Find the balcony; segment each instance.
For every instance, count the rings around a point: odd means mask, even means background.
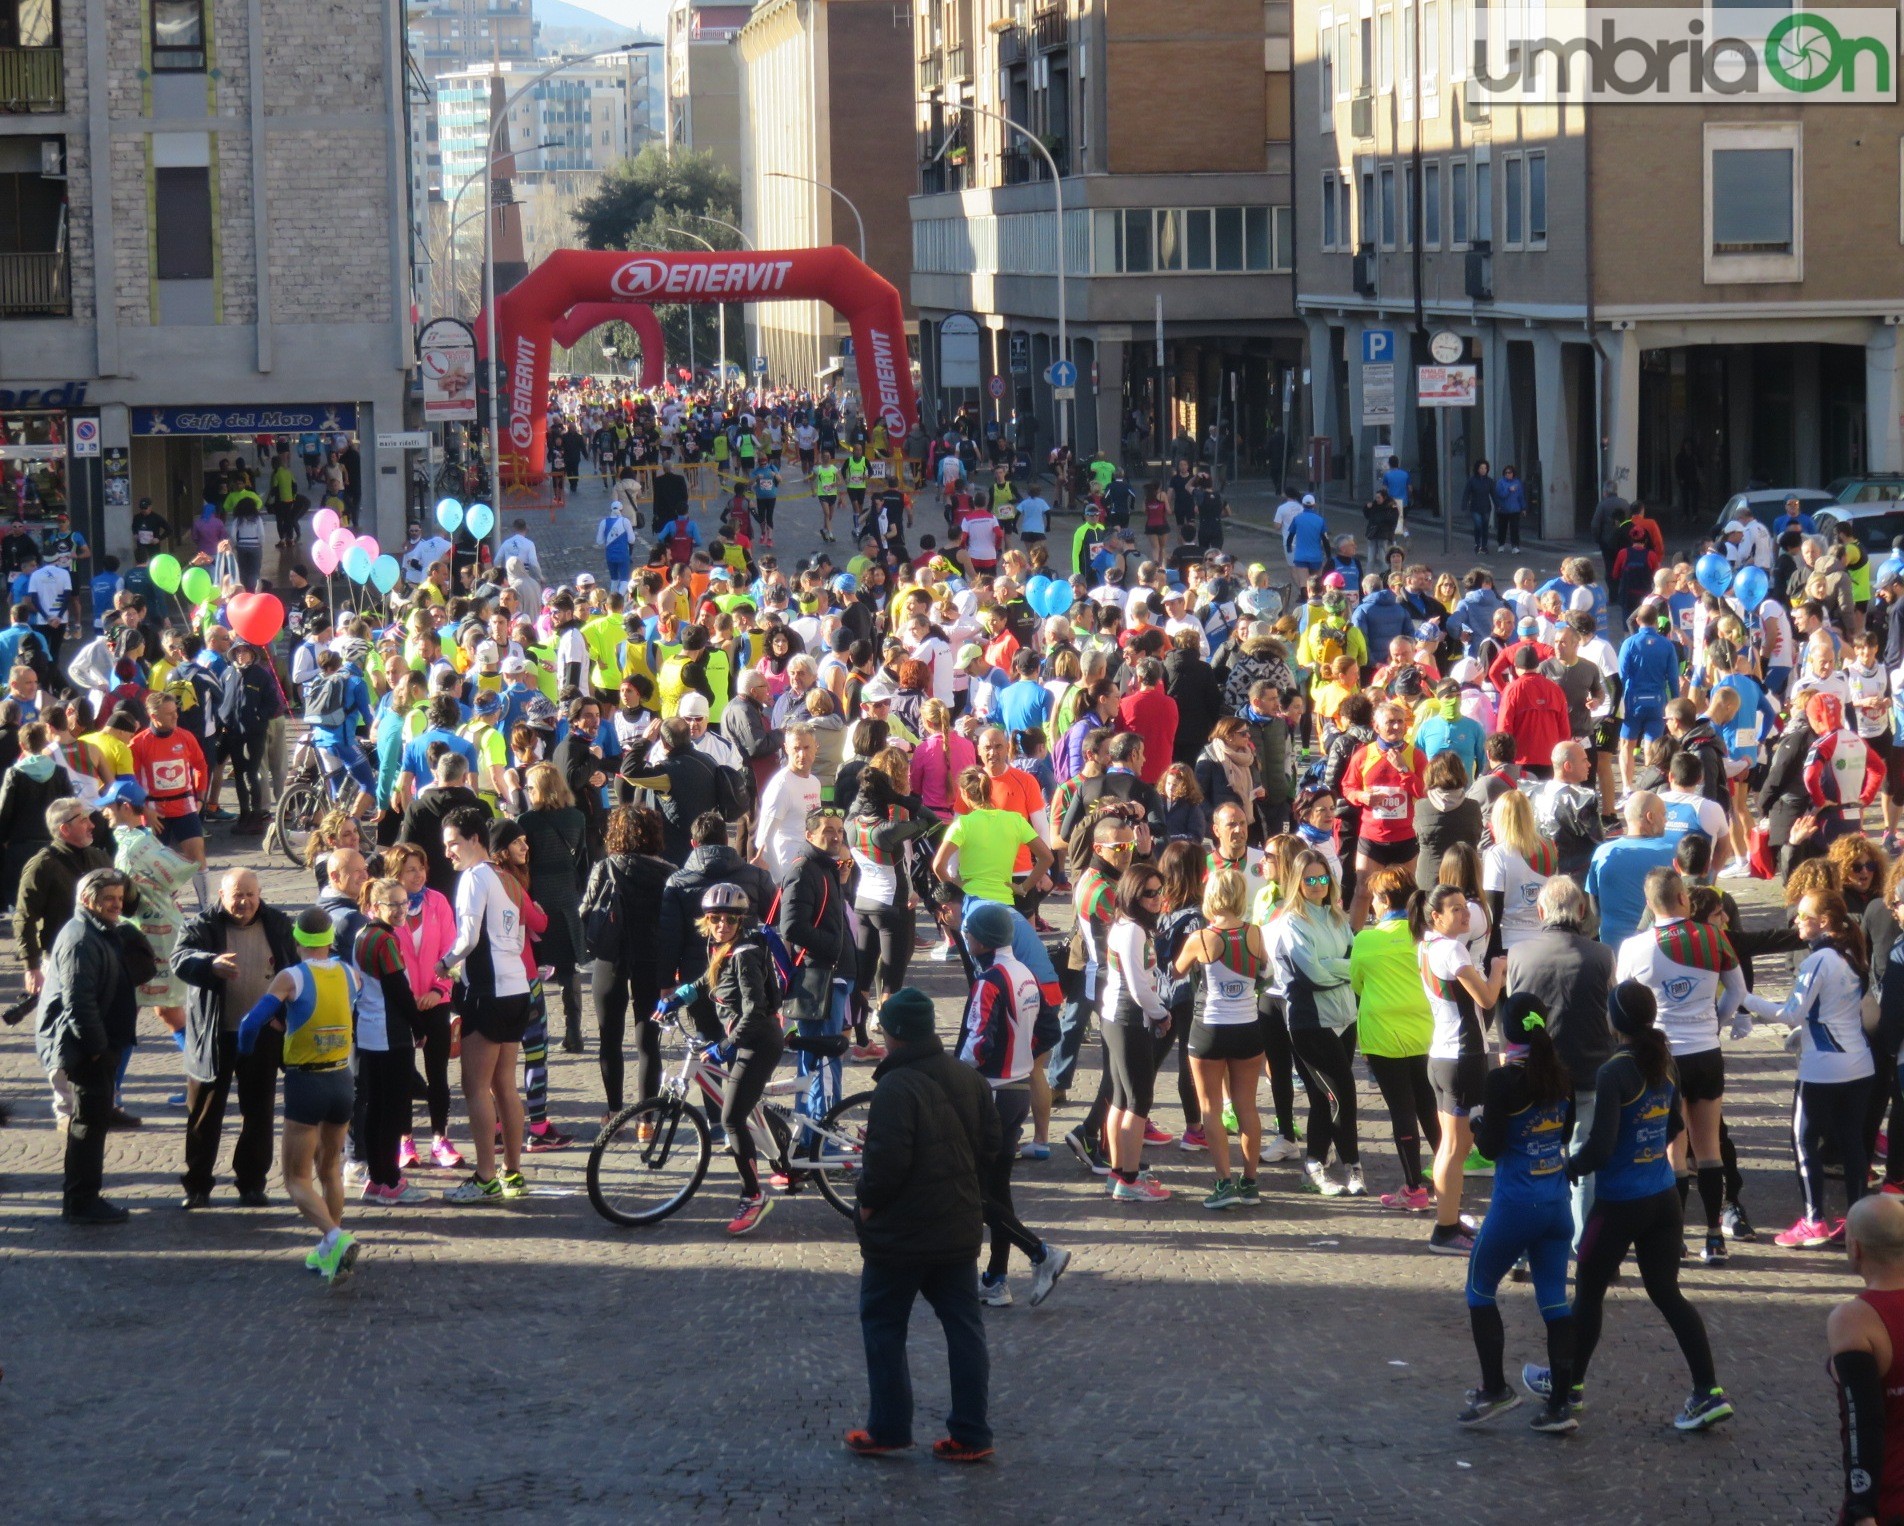
[[[1065,47],[1068,43],[1068,20],[1063,3],[1057,3],[1042,7],[1033,14],[1033,34],[1038,48],[1042,51],[1053,51]]]
[[[1006,186],[1049,180],[1051,172],[1043,155],[1028,147],[1021,146],[1006,151],[1001,156],[1001,180]],[[1042,142],[1051,155],[1061,177],[1070,174],[1067,138],[1051,134],[1043,138]]]
[[[970,81],[971,75],[968,50],[963,43],[947,47],[945,54],[945,71],[948,78],[963,81]]]
[[[25,253],[0,253],[0,317],[69,316],[71,309],[66,257],[63,251]]]
[[[0,112],[61,112],[64,108],[63,79],[63,49],[56,47],[0,47]]]
[[[999,63],[1001,67],[1010,67],[1026,63],[1030,54],[1029,41],[1025,31],[1021,26],[1014,24],[997,33]]]
[[[929,195],[961,191],[972,183],[969,164],[964,162],[950,163],[943,158],[921,164],[921,194]]]
[[[920,59],[918,66],[918,82],[920,91],[931,91],[939,88],[943,82],[943,60],[940,54],[936,54]]]
[[[1032,160],[1034,156],[1027,150],[1021,148],[1006,151],[1001,156],[1001,183],[1005,185],[1015,185],[1028,183],[1033,179]]]

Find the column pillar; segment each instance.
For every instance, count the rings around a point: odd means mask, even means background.
[[[1601,422],[1601,433],[1607,437],[1606,470],[1622,496],[1630,499],[1638,489],[1637,468],[1640,410],[1640,361],[1641,347],[1637,330],[1630,328],[1604,335],[1602,364],[1606,367],[1606,413]]]
[[[1866,344],[1866,469],[1872,471],[1904,471],[1904,346],[1899,343],[1899,326],[1875,323]]]
[[[1543,538],[1562,541],[1574,538],[1575,506],[1573,415],[1564,364],[1564,346],[1560,336],[1547,327],[1534,330],[1536,444],[1540,462],[1543,506],[1540,532]]]
[[[1821,428],[1820,349],[1815,343],[1790,346],[1792,394],[1792,482],[1797,483],[1815,483],[1823,480],[1821,461]]]

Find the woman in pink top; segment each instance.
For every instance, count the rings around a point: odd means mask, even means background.
[[[956,780],[963,769],[978,766],[975,744],[953,731],[950,710],[940,701],[930,700],[921,705],[920,716],[924,736],[912,758],[912,784],[927,809],[946,819],[966,809],[956,787]]]
[[[450,1007],[451,982],[437,974],[437,965],[456,941],[455,917],[449,902],[440,892],[426,888],[428,860],[420,846],[405,843],[386,850],[383,873],[400,881],[410,901],[403,921],[394,928],[418,1009],[428,1106],[433,1133],[432,1161],[441,1169],[458,1169],[464,1161],[448,1138],[450,1098],[449,1071],[452,1043]],[[399,1149],[403,1169],[419,1161],[411,1135],[405,1136]]]
[[[764,653],[755,668],[765,677],[769,690],[768,702],[769,709],[791,683],[787,668],[791,660],[802,653],[802,643],[794,632],[783,625],[772,628],[767,635]]]

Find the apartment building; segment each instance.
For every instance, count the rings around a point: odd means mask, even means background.
[[[398,0],[341,10],[270,0],[241,5],[198,0],[0,0],[0,376],[0,473],[11,490],[24,470],[68,500],[77,525],[108,551],[130,552],[130,505],[147,495],[184,525],[199,507],[200,467],[207,457],[236,454],[255,461],[258,435],[362,439],[366,525],[386,540],[402,531],[402,456],[373,450],[376,431],[401,429],[410,353],[402,11]]]
[[[928,411],[941,419],[967,404],[1004,423],[1027,419],[1040,447],[1065,429],[1081,451],[1119,452],[1136,419],[1153,435],[1237,433],[1238,465],[1277,468],[1289,440],[1283,422],[1300,389],[1304,331],[1294,312],[1296,225],[1292,204],[1290,4],[1274,0],[916,0],[918,193],[912,200],[912,294],[919,311],[922,380]],[[1060,285],[1077,394],[1061,421],[1045,377],[1051,362],[1067,358],[1059,341]],[[962,343],[952,368],[941,367],[941,329],[949,317],[959,331],[973,314],[980,330],[976,371]],[[1064,211],[1061,236],[1050,175],[1060,179]]]
[[[908,297],[912,248],[907,208],[909,184],[892,173],[894,145],[906,144],[912,130],[913,35],[906,13],[887,0],[762,0],[736,38],[740,75],[742,223],[751,243],[757,248],[798,248],[838,244],[857,253]],[[766,359],[770,379],[799,385],[822,385],[838,374],[851,348],[849,327],[826,303],[780,302],[756,305],[754,353]]]
[[[535,24],[531,0],[430,0],[407,6],[406,34],[411,53],[426,80],[495,60],[522,62],[533,57]]]
[[[1535,50],[1470,0],[1295,0],[1298,306],[1310,331],[1311,423],[1337,492],[1366,496],[1377,460],[1396,453],[1432,495],[1457,495],[1475,460],[1518,467],[1545,535],[1567,538],[1586,522],[1603,482],[1698,515],[1750,482],[1803,483],[1899,464],[1896,321],[1904,300],[1896,108],[1803,97],[1747,105],[1708,93],[1677,102],[1612,105],[1547,88],[1509,96],[1482,83],[1511,76]],[[1475,367],[1471,406],[1419,407],[1417,367],[1446,361]],[[1511,13],[1518,27],[1542,21],[1539,10]]]
[[[534,84],[511,105],[505,146],[514,149],[514,175],[528,178],[551,173],[604,170],[631,156],[656,133],[650,114],[651,52],[630,50],[572,66]],[[501,80],[506,99],[550,66],[550,61],[532,59],[524,62],[484,63],[438,77],[436,114],[442,195],[453,198],[466,182],[481,175],[493,122],[492,81]]]
[[[679,146],[708,153],[738,173],[741,160],[741,112],[738,55],[732,42],[749,17],[753,3],[709,3],[705,0],[672,0],[666,21],[665,138],[670,151]]]

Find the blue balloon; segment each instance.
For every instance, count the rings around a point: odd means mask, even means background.
[[[397,584],[401,576],[400,566],[395,557],[387,553],[383,553],[371,564],[370,581],[380,593],[388,594]]]
[[[1765,571],[1755,565],[1748,565],[1738,571],[1732,590],[1748,611],[1755,611],[1764,601],[1769,591],[1769,578]]]
[[[485,503],[479,502],[470,506],[464,517],[466,528],[473,537],[480,539],[488,535],[495,523],[495,516],[491,507]]]
[[[347,576],[354,582],[361,584],[367,581],[371,574],[372,564],[368,553],[360,546],[353,546],[346,555],[342,564]]]
[[[1700,557],[1695,566],[1695,576],[1701,587],[1715,596],[1723,596],[1730,587],[1733,576],[1733,568],[1722,554],[1710,552]]]
[[[452,498],[445,498],[437,504],[435,512],[437,523],[445,532],[453,534],[463,523],[463,508],[459,501]]]
[[[1069,582],[1053,580],[1044,592],[1044,598],[1040,610],[1047,617],[1062,615],[1070,609],[1076,598]]]
[[[1048,575],[1040,573],[1030,578],[1025,585],[1025,599],[1035,611],[1042,609],[1045,592],[1052,584],[1052,580]]]

